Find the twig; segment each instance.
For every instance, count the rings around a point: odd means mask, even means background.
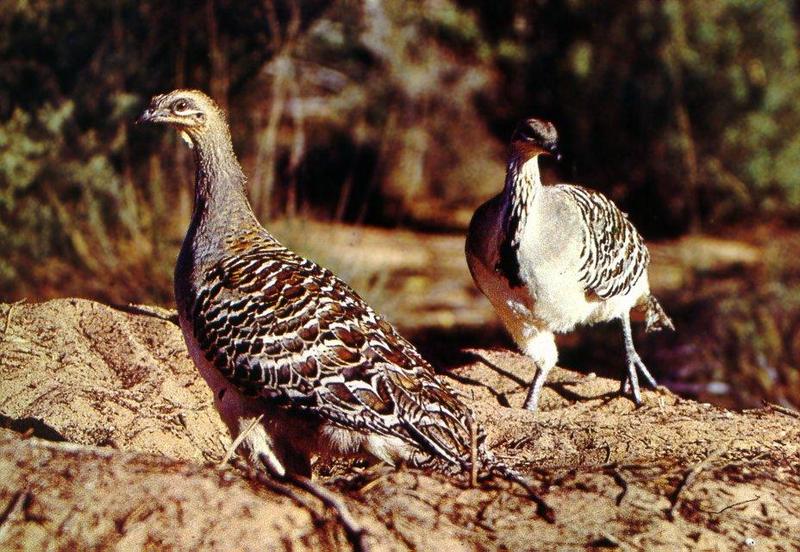
[[[367,492],[371,489],[379,484],[386,476],[386,474],[383,474],[368,482],[358,489],[359,493],[363,494]]]
[[[369,547],[365,539],[367,532],[359,522],[353,517],[345,503],[340,500],[336,495],[324,487],[315,483],[308,478],[288,472],[284,474],[274,473],[271,468],[272,464],[263,453],[258,456],[264,467],[271,472],[272,478],[268,477],[258,470],[254,470],[237,458],[234,465],[241,468],[243,464],[247,466],[246,471],[258,481],[271,489],[292,499],[306,509],[310,511],[316,523],[322,521],[310,503],[286,486],[275,480],[277,479],[286,481],[308,492],[317,498],[324,504],[335,511],[337,519],[342,526],[355,552],[369,552]],[[219,465],[224,465],[230,458],[247,435],[262,419],[264,415],[259,415],[238,435],[226,452],[225,461]]]
[[[616,467],[612,467],[611,470],[611,475],[614,481],[621,489],[620,493],[616,496],[615,501],[616,506],[620,506],[622,501],[626,495],[628,491],[628,484],[624,477],[620,474]]]
[[[720,514],[730,509],[738,506],[756,501],[760,499],[760,496],[755,496],[754,498],[740,501],[729,505],[717,511],[701,509],[699,510],[705,513],[716,514]]]
[[[470,473],[470,486],[474,488],[478,485],[477,447],[477,438],[474,419],[470,416],[468,419],[468,427],[470,434],[470,454],[471,458]]]
[[[680,501],[680,496],[684,489],[688,488],[689,486],[704,467],[704,462],[695,465],[688,471],[686,473],[670,496],[670,507],[667,511],[667,517],[669,521],[674,521],[675,517],[675,513]]]
[[[545,500],[541,498],[528,480],[523,476],[502,463],[496,462],[494,465],[490,466],[490,470],[508,481],[514,482],[519,485],[528,493],[528,497],[537,505],[537,514],[549,523],[555,523],[555,513],[553,509]]]
[[[496,499],[496,496],[484,502],[480,505],[476,513],[474,523],[479,526],[491,532],[495,532],[496,528],[493,525],[486,521],[486,512],[489,506],[495,503]]]
[[[114,309],[131,314],[147,316],[179,325],[178,313],[169,309],[157,306],[141,305],[131,303],[126,305],[116,304],[109,305]]]
[[[721,453],[724,449],[720,448],[707,456],[704,460],[696,464],[689,470],[685,474],[675,489],[670,496],[670,506],[666,513],[669,521],[674,521],[675,517],[675,512],[679,504],[681,498],[680,494],[689,487],[699,474],[707,465],[710,460]]]
[[[13,494],[11,500],[5,509],[0,514],[0,542],[4,537],[8,527],[6,524],[19,509],[23,506],[27,499],[30,492],[26,489],[24,490],[20,490]]]
[[[263,418],[263,413],[257,417],[251,420],[248,426],[242,431],[238,435],[227,449],[224,456],[219,465],[221,467],[227,464],[233,456],[239,446],[249,434]]]
[[[11,321],[12,312],[15,307],[27,301],[24,298],[20,300],[9,304],[6,314],[5,327],[4,325],[3,338],[5,339],[9,329]]]
[[[286,479],[301,488],[305,490],[319,499],[327,506],[335,511],[338,520],[344,528],[348,538],[355,552],[369,552],[369,547],[366,538],[367,532],[364,528],[353,516],[346,504],[337,496],[323,486],[316,484],[310,479],[300,475],[287,472]]]
[[[800,419],[800,412],[789,408],[766,401],[762,401],[763,405],[771,410],[779,412],[788,416]]]
[[[273,491],[289,498],[295,502],[302,508],[310,513],[314,523],[320,523],[325,519],[316,510],[313,504],[303,496],[297,493],[287,486],[280,483],[263,472],[254,468],[244,460],[240,458],[232,458],[231,465],[243,472],[249,477]]]

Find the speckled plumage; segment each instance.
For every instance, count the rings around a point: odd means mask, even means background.
[[[543,186],[539,174],[538,155],[556,152],[557,134],[551,123],[530,118],[520,123],[513,137],[504,192],[478,208],[471,222],[466,245],[467,262],[476,284],[490,300],[520,349],[534,360],[537,371],[524,406],[535,411],[546,375],[558,360],[554,333],[571,331],[576,325],[619,319],[622,323],[628,367],[624,388],[630,383],[635,402],[640,403],[637,368],[653,386],[654,381],[636,352],[631,337],[629,311],[633,308],[645,309],[648,332],[673,325],[650,292],[647,273],[650,257],[643,239],[624,213],[600,193],[572,184]]]
[[[216,405],[234,436],[250,425],[255,427],[243,441],[253,459],[279,475],[287,470],[309,473],[311,458],[318,455],[369,453],[390,463],[401,461],[451,472],[476,471],[518,480],[517,474],[495,460],[484,445],[484,435],[473,419],[470,409],[440,380],[420,354],[350,288],[329,271],[287,249],[258,223],[245,196],[245,178],[235,157],[225,117],[210,98],[197,91],[178,90],[155,98],[141,120],[171,124],[179,129],[194,150],[197,165],[195,210],[175,270],[175,291],[181,325],[190,353],[215,395]]]
[[[325,420],[347,430],[398,438],[411,445],[405,458],[402,452],[387,460],[406,460],[418,466],[437,456],[460,468],[468,462],[471,413],[432,373],[432,368],[387,322],[374,312],[354,291],[327,270],[287,250],[265,232],[244,236],[204,274],[187,306],[193,335],[206,359],[245,396],[254,397]]]

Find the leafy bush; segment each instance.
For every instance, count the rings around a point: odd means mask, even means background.
[[[404,3],[341,0],[322,2],[209,0],[200,6],[144,1],[59,0],[55,2],[6,2],[0,9],[0,277],[0,293],[9,298],[21,295],[87,294],[113,300],[169,300],[169,273],[191,206],[191,157],[172,135],[159,129],[132,129],[131,123],[151,94],[184,85],[206,89],[230,114],[237,150],[249,175],[253,204],[262,219],[294,214],[339,220],[463,229],[473,209],[502,186],[504,145],[516,119],[532,114],[553,118],[559,126],[574,178],[611,194],[649,236],[666,236],[701,227],[711,228],[742,216],[793,213],[800,207],[800,116],[795,99],[798,95],[797,25],[789,2],[728,0],[600,3],[587,0],[552,0],[543,2],[422,0]]]

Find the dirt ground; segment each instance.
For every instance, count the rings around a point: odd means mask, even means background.
[[[372,550],[589,550],[800,550],[800,414],[782,407],[734,412],[679,398],[663,389],[645,392],[641,409],[614,395],[619,382],[556,368],[536,415],[519,409],[532,371],[523,357],[508,351],[471,349],[454,353],[454,367],[444,375],[475,409],[498,456],[531,477],[556,516],[553,524],[536,514],[536,506],[519,487],[497,480],[472,489],[463,481],[405,469],[356,468],[318,474],[318,481],[337,491],[367,532],[366,542]],[[219,463],[230,440],[212,408],[210,392],[196,374],[170,312],[152,308],[115,308],[77,298],[0,306],[0,423],[0,506],[0,549],[305,550],[352,548],[338,520],[313,497]]]

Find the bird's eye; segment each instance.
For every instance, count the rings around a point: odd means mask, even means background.
[[[188,102],[185,100],[180,100],[175,103],[173,107],[174,111],[179,112],[186,111],[188,108]]]
[[[531,128],[529,127],[524,127],[520,128],[519,133],[522,138],[526,140],[533,140],[534,134]]]

